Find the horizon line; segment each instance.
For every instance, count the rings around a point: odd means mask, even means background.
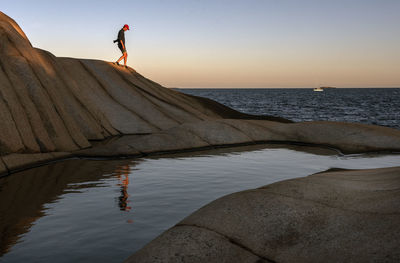
[[[314,87],[168,87],[166,88],[173,89],[314,89]],[[371,86],[367,87],[324,87],[327,89],[378,89],[399,89],[400,87],[400,86],[385,86],[387,87],[381,86]]]

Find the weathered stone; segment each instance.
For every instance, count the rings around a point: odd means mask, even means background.
[[[4,99],[7,103],[10,110],[13,115],[17,127],[28,141],[27,145],[31,145],[35,143],[35,139],[41,143],[41,149],[44,151],[51,151],[55,150],[54,144],[50,138],[36,107],[31,100],[25,84],[21,80],[17,74],[15,74],[14,65],[19,57],[15,48],[10,44],[6,34],[0,32],[0,40],[2,44],[0,46],[0,58],[11,56],[14,59],[0,59],[2,69],[1,78],[1,88]],[[2,23],[0,29],[4,28]]]
[[[2,155],[2,159],[7,168],[11,171],[19,169],[21,169],[33,166],[46,163],[52,160],[56,159],[55,156],[50,153],[46,153],[26,154],[19,154],[13,153],[15,154],[11,154],[3,156]]]
[[[17,31],[19,35],[25,39],[25,40],[29,42],[29,44],[30,44],[29,40],[23,31],[18,25],[15,21],[6,15],[4,13],[0,12],[0,22],[2,22],[6,23],[10,25]]]
[[[246,249],[232,242],[227,238],[213,231],[193,226],[180,226],[168,230],[130,258],[124,262],[158,263],[199,262],[197,263],[206,262],[212,263],[251,262],[255,263],[270,262],[255,255]],[[161,249],[167,244],[169,249]]]
[[[191,122],[210,119],[214,117],[218,117],[220,116],[212,112],[208,115],[204,114],[205,107],[192,98],[185,95],[179,92],[173,90],[169,90],[169,92],[165,92],[165,88],[158,84],[147,79],[140,75],[135,72],[120,71],[124,78],[137,88],[142,94],[162,108],[163,108],[163,111],[167,112],[176,119],[182,122]]]
[[[231,126],[221,122],[213,121],[200,121],[202,122],[186,123],[181,126],[181,127],[195,134],[210,145],[223,145],[234,144],[247,143],[253,141],[246,134],[239,130]]]
[[[65,70],[65,74],[72,83],[70,86],[71,87],[71,91],[74,95],[96,121],[103,130],[104,137],[120,134],[117,130],[119,127],[113,123],[112,116],[117,116],[119,111],[120,116],[126,117],[128,113],[119,105],[114,102],[101,87],[95,79],[89,75],[89,74],[82,65],[80,60],[69,58],[57,58],[57,60]]]
[[[119,67],[103,61],[54,57],[51,53],[33,47],[21,29],[11,18],[0,12],[0,169],[1,174],[71,156],[136,156],[214,146],[261,142],[303,143],[333,147],[347,153],[374,151],[400,151],[400,131],[379,126],[333,122],[314,122],[292,123],[288,120],[269,116],[255,116],[241,113],[208,99],[183,94],[166,88],[142,76],[130,68]],[[318,174],[301,179],[291,180],[256,189],[233,194],[217,200],[196,212],[149,244],[130,258],[129,262],[308,262],[374,261],[399,262],[400,221],[399,212],[400,167],[365,171],[340,171]],[[115,135],[124,135],[103,143],[93,143],[88,140],[101,140]]]
[[[82,89],[80,85],[72,78],[67,74],[60,60],[49,52],[40,49],[36,49],[48,62],[54,69],[53,75],[57,76],[58,83],[56,92],[61,96],[63,103],[63,107],[66,112],[75,120],[77,125],[79,125],[80,130],[87,139],[94,139],[99,140],[105,138],[105,134],[100,124],[96,120],[92,114],[87,110],[85,101],[81,99]]]
[[[307,143],[311,142],[315,144],[329,145],[340,149],[346,153],[358,153],[370,151],[397,151],[400,147],[400,131],[395,129],[380,126],[355,123],[331,122],[326,122],[321,121],[317,122],[305,122],[292,124],[288,124],[288,131],[296,140]]]
[[[14,121],[12,116],[7,106],[3,100],[0,93],[0,124],[1,122],[0,129],[0,152],[5,153],[9,153],[16,152],[24,150],[25,147],[20,137]]]
[[[134,140],[129,141],[129,145],[138,150],[144,153],[151,153],[183,150],[196,148],[200,148],[209,146],[211,145],[195,134],[179,126],[180,127],[173,128],[164,132],[149,135],[145,135],[138,137],[134,137]]]
[[[74,155],[78,156],[91,157],[102,157],[135,156],[139,156],[143,154],[137,150],[129,145],[134,137],[140,137],[140,135],[128,135],[121,137],[113,138],[110,140],[103,144],[99,144],[94,147],[86,149],[81,150],[74,153]]]
[[[75,155],[69,152],[51,152],[50,154],[52,155],[54,160],[63,159],[67,158],[72,157]]]
[[[303,178],[289,180],[272,184],[261,188],[235,193],[216,200],[195,212],[130,257],[126,262],[142,262],[159,257],[169,256],[169,262],[178,262],[183,258],[188,262],[198,262],[190,259],[197,256],[191,249],[192,240],[187,247],[181,245],[187,236],[202,231],[206,233],[213,232],[226,238],[226,243],[234,243],[263,258],[278,262],[321,262],[321,258],[325,262],[399,262],[400,258],[400,186],[400,167],[379,169],[328,171]],[[195,245],[200,247],[213,242],[214,236]],[[230,262],[254,262],[239,259]],[[227,257],[239,252],[233,249]],[[199,254],[207,254],[208,250],[200,250]]]
[[[345,153],[356,153],[376,151],[399,151],[400,147],[400,131],[395,129],[380,126],[355,123],[333,122],[324,121],[312,122],[290,123],[290,124],[267,121],[259,120],[245,120],[255,125],[262,126],[275,136],[270,139],[279,141],[323,145],[333,147],[340,150]]]
[[[160,111],[155,106],[139,93],[122,78],[118,74],[118,70],[116,70],[106,62],[101,61],[81,60],[84,66],[95,78],[112,99],[134,115],[128,119],[122,119],[121,121],[127,125],[132,125],[131,130],[124,131],[125,134],[130,133],[146,133],[153,132],[168,127],[168,128],[177,124],[173,119],[169,118],[167,114]]]
[[[274,132],[267,128],[269,126],[265,126],[257,125],[258,121],[251,122],[246,120],[223,119],[218,120],[218,121],[226,124],[231,126],[245,134],[249,137],[255,142],[260,141],[279,141],[284,139],[283,135]],[[272,126],[276,124],[275,122],[265,121],[263,122],[268,122],[270,126]],[[284,125],[279,123],[278,123],[278,125]]]
[[[0,12],[0,118],[2,125],[0,129],[0,155],[20,153],[78,152],[77,155],[107,156],[136,155],[140,153],[154,153],[168,151],[175,151],[214,146],[268,142],[301,143],[331,146],[349,154],[370,151],[400,151],[400,131],[377,126],[347,123],[319,122],[292,123],[288,120],[269,116],[255,116],[241,113],[208,99],[188,95],[163,87],[159,84],[144,77],[132,69],[118,66],[103,61],[83,59],[59,58],[46,51],[34,48],[16,23],[11,18]],[[116,141],[112,140],[108,145],[95,145],[91,140],[103,140],[117,135],[139,135]]]
[[[130,88],[136,92],[135,97],[140,99],[148,105],[150,112],[156,111],[160,112],[156,114],[156,116],[161,113],[160,120],[164,121],[169,119],[174,121],[171,123],[167,123],[159,128],[167,129],[181,123],[202,120],[208,117],[195,109],[193,105],[189,107],[184,107],[187,102],[177,101],[172,95],[173,93],[171,89],[166,92],[164,87],[160,88],[155,85],[150,85],[144,81],[140,81],[140,76],[135,70],[120,70],[119,67],[110,63],[113,68]],[[151,114],[150,120],[153,120],[156,126],[160,126],[161,123]],[[140,107],[140,111],[144,113],[145,111],[143,107]]]
[[[0,176],[2,176],[8,174],[8,171],[1,157],[0,158]]]

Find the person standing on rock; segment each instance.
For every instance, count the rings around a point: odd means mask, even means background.
[[[129,27],[126,23],[118,33],[118,37],[113,43],[118,42],[118,46],[122,53],[122,56],[115,62],[118,66],[121,60],[124,59],[124,66],[127,67],[126,62],[127,64],[127,54],[125,42],[125,36],[124,34],[126,30],[129,30]]]

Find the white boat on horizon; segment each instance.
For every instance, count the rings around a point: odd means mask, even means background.
[[[314,88],[313,91],[315,91],[319,92],[324,91],[322,87],[317,87],[319,88]]]

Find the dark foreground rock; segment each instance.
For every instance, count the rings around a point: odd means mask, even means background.
[[[279,182],[256,189],[235,193],[216,200],[193,213],[175,226],[168,230],[127,259],[126,262],[239,262],[390,262],[400,262],[400,167],[365,170],[334,170],[312,175],[307,177]]]

